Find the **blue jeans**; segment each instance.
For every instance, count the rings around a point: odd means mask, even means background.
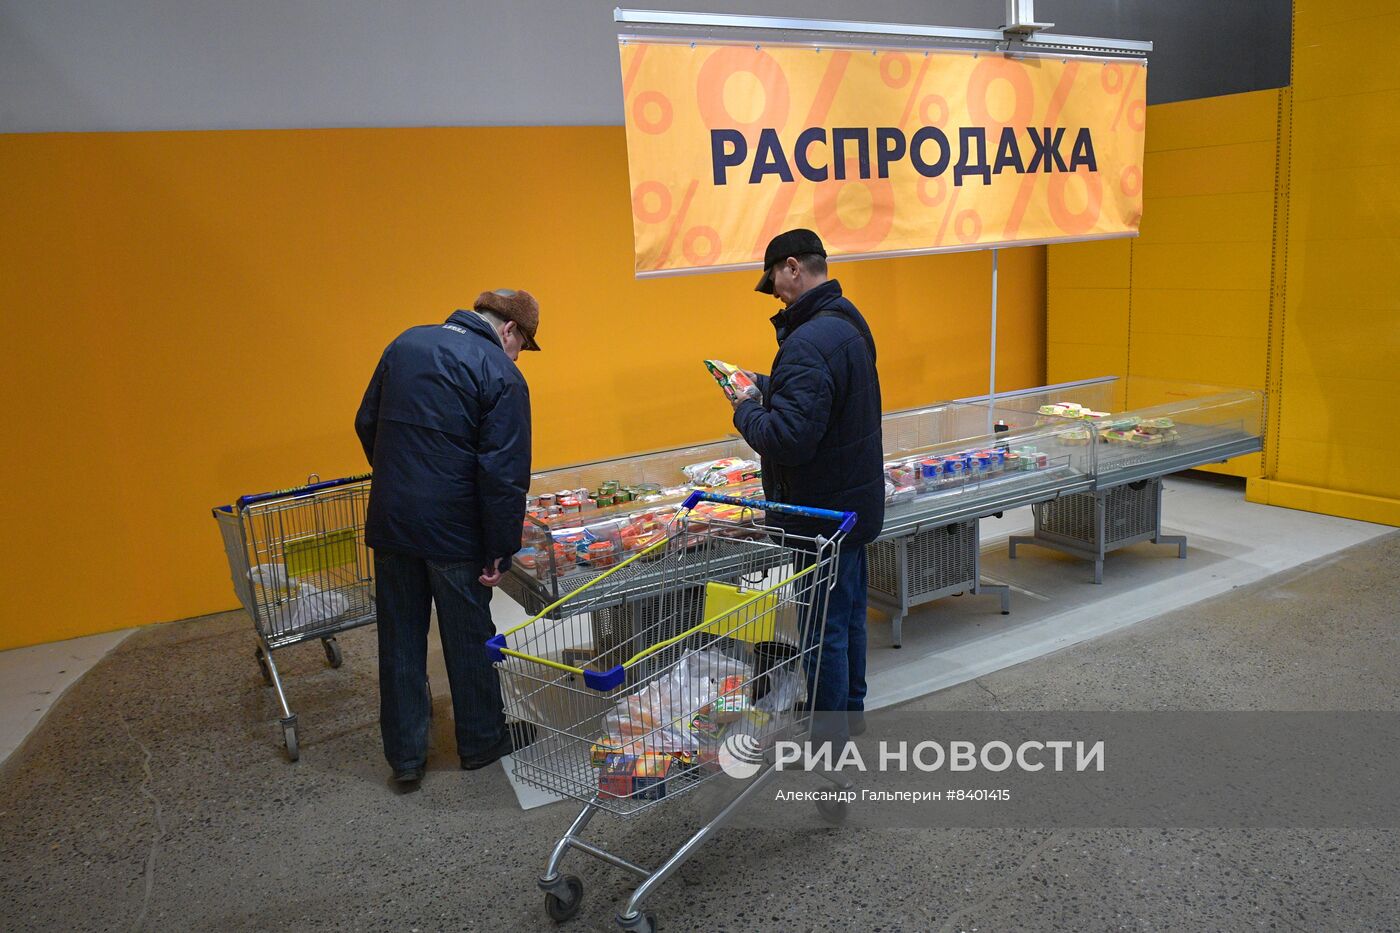
[[[808,666],[810,704],[815,713],[813,728],[813,741],[844,741],[848,736],[848,713],[863,712],[866,693],[866,660],[867,558],[865,546],[852,546],[841,553],[833,587],[829,593],[819,669],[814,671]],[[810,627],[807,633],[809,647],[815,644],[815,629]],[[819,587],[832,582],[828,574],[815,581]],[[798,571],[808,565],[800,560]],[[812,683],[814,672],[816,681],[814,689]]]
[[[485,643],[495,632],[490,612],[491,590],[477,581],[483,567],[471,562],[436,562],[393,551],[375,550],[375,560],[382,738],[386,758],[393,769],[422,768],[427,755],[431,700],[427,687],[427,650],[431,607],[436,602],[439,632],[451,688],[457,746],[460,757],[484,755],[501,741],[506,733],[498,675],[486,653]]]

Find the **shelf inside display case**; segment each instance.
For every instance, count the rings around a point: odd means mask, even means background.
[[[1252,390],[1131,377],[1100,380],[1081,386],[1060,387],[995,399],[996,410],[1011,409],[1045,422],[1068,418],[1078,422],[1083,438],[1094,441],[1096,465],[1095,488],[1107,488],[1257,452],[1261,448],[1262,394]]]
[[[1024,411],[960,403],[943,403],[925,408],[896,413],[885,417],[886,475],[886,513],[882,538],[890,538],[914,531],[990,514],[1092,487],[1095,449],[1076,422],[1062,418],[1042,418]]]

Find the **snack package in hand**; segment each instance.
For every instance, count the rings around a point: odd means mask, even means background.
[[[760,394],[756,385],[744,371],[726,362],[718,360],[704,360],[705,365],[725,393],[726,397],[732,402],[745,397],[758,399]]]

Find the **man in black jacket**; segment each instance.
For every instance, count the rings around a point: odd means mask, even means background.
[[[843,715],[819,716],[814,732],[818,738],[844,740],[847,728],[862,732],[865,693],[867,546],[882,530],[884,511],[882,412],[875,346],[869,327],[855,306],[842,296],[839,282],[827,278],[826,252],[816,233],[798,228],[775,237],[768,246],[757,291],[775,296],[786,308],[772,318],[779,347],[768,376],[754,375],[759,397],[740,398],[735,402],[734,424],[752,448],[761,455],[765,496],[775,502],[857,512],[857,523],[844,542],[834,587],[830,594],[813,710]],[[769,522],[801,535],[831,534],[831,525],[773,514]]]
[[[531,418],[528,388],[515,362],[522,349],[534,350],[540,310],[534,298],[525,291],[500,290],[479,295],[472,311],[457,310],[443,324],[412,327],[387,346],[372,377],[354,423],[374,473],[365,531],[366,544],[374,549],[383,747],[397,782],[412,786],[422,779],[427,750],[431,699],[426,688],[427,639],[431,606],[435,603],[453,702],[457,746],[463,769],[478,769],[512,751],[512,738],[506,727],[498,677],[486,653],[485,642],[495,633],[490,610],[491,592],[519,547],[531,466]]]

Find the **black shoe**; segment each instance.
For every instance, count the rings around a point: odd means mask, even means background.
[[[864,711],[848,711],[849,734],[853,737],[863,735],[866,731],[866,724]]]
[[[398,769],[393,770],[392,782],[404,789],[415,789],[420,783],[424,777],[425,769],[421,767]]]
[[[476,770],[486,766],[513,752],[530,745],[535,739],[536,732],[534,724],[516,721],[508,723],[506,732],[495,746],[482,755],[474,756],[461,756],[460,761],[462,770]]]

